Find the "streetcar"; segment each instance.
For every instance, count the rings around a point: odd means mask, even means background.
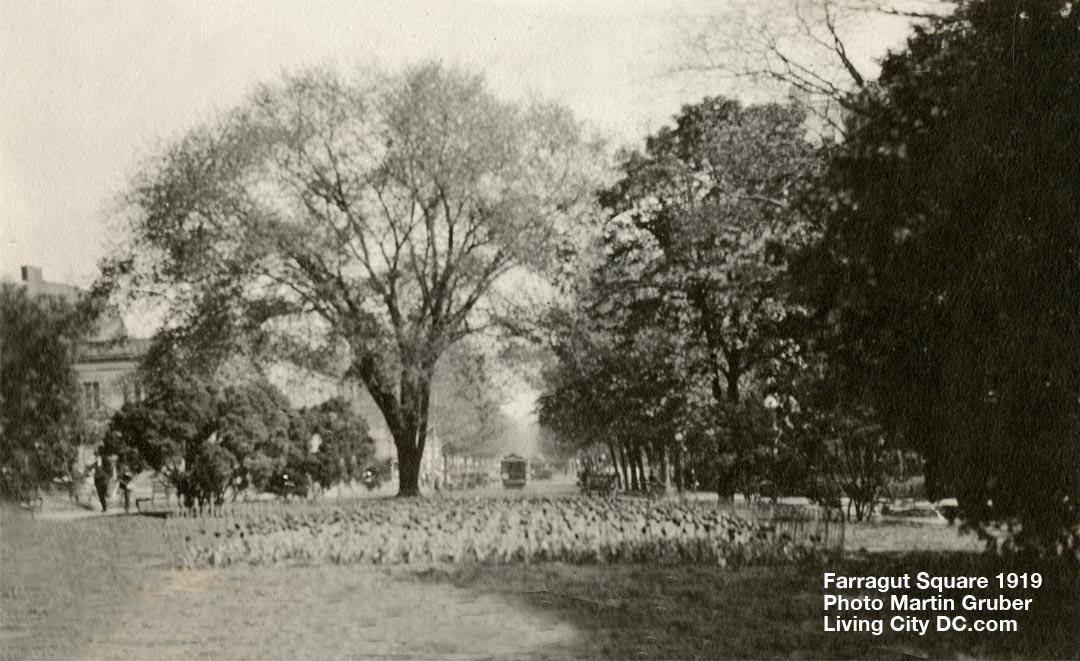
[[[552,479],[554,471],[550,465],[542,461],[532,461],[529,463],[530,471],[530,479],[535,481]]]
[[[511,454],[503,459],[501,466],[501,477],[504,488],[511,489],[520,489],[525,487],[528,470],[528,461],[521,457]]]

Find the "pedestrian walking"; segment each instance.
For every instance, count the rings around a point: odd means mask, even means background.
[[[125,513],[129,513],[130,509],[130,501],[132,476],[130,472],[125,469],[122,472],[119,478],[119,487],[123,495],[124,503],[124,509]]]
[[[94,471],[94,484],[103,512],[107,511],[108,490],[112,474],[110,463],[106,457],[101,457]]]

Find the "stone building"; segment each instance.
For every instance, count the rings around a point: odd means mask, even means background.
[[[150,340],[121,336],[110,340],[86,341],[79,344],[76,351],[75,368],[82,391],[81,400],[88,427],[87,445],[95,446],[99,443],[112,415],[128,401],[139,401],[143,399],[144,392],[137,374],[139,364],[149,347]]]

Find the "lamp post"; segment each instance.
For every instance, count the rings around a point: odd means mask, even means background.
[[[34,452],[33,459],[34,465],[31,471],[31,480],[33,487],[30,494],[31,498],[36,493],[42,480],[43,468],[42,453],[43,443],[39,440],[35,440],[34,445]]]
[[[777,414],[780,404],[777,398],[770,394],[764,399],[764,407],[768,410],[772,431],[774,432],[773,447],[774,456],[778,454],[778,449],[780,433],[777,417]]]
[[[683,473],[684,469],[684,435],[681,431],[677,431],[674,437],[676,444],[675,471],[676,473],[676,487],[680,495],[684,490],[684,477]]]

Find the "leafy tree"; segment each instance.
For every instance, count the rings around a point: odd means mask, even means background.
[[[190,507],[194,501],[201,507],[209,505],[219,505],[223,503],[225,493],[231,484],[238,466],[235,456],[219,444],[208,439],[197,446],[188,448],[188,465],[186,470],[178,480],[178,493],[185,498],[185,502]]]
[[[108,454],[116,454],[121,462],[135,472],[148,467],[156,472],[166,472],[179,469],[179,462],[216,432],[216,414],[218,391],[214,384],[185,373],[173,373],[164,378],[157,379],[147,384],[146,399],[139,402],[128,402],[112,417],[106,437],[106,450]]]
[[[623,177],[600,197],[611,216],[600,240],[600,255],[587,283],[574,289],[573,311],[563,318],[552,316],[558,365],[548,373],[549,388],[541,403],[541,422],[561,435],[611,443],[610,455],[620,457],[619,443],[629,445],[629,487],[642,485],[641,452],[655,468],[671,453],[678,461],[686,454],[691,464],[678,467],[676,476],[715,486],[722,494],[755,490],[763,480],[778,477],[776,456],[758,450],[772,439],[763,415],[743,399],[748,378],[765,375],[774,362],[792,360],[797,350],[783,329],[801,311],[789,301],[781,285],[789,253],[808,241],[814,228],[791,203],[815,178],[821,162],[814,146],[804,140],[801,111],[778,105],[744,107],[723,98],[685,107],[674,125],[648,139],[645,152],[628,154],[622,164]]]
[[[354,411],[349,403],[339,398],[333,398],[317,406],[299,411],[290,426],[290,434],[292,441],[289,469],[296,473],[306,472],[314,482],[324,489],[341,482],[358,478],[374,457],[374,440],[369,436],[366,423]],[[310,446],[312,439],[316,434],[319,439],[319,445],[313,452]]]
[[[23,287],[5,283],[0,288],[0,403],[0,491],[7,496],[20,496],[49,479],[68,475],[74,462],[81,426],[78,385],[73,364],[73,344],[83,328],[83,318],[75,309],[60,300],[49,297],[30,298]]]
[[[227,462],[218,450],[214,449],[217,389],[211,384],[187,374],[176,373],[148,384],[146,400],[139,402],[128,402],[112,417],[105,439],[104,451],[108,454],[115,454],[128,469],[136,472],[148,467],[165,476],[177,490],[178,495],[191,507],[197,500],[202,504],[210,503],[228,482],[220,483],[219,474],[226,462],[232,468],[236,459],[230,454]]]
[[[507,416],[501,409],[503,402],[499,396],[501,389],[495,380],[490,364],[472,343],[462,342],[448,350],[440,360],[433,384],[433,397],[431,407],[431,426],[442,442],[444,454],[476,458],[491,458],[503,454],[510,424]]]
[[[878,503],[890,495],[890,488],[900,473],[901,464],[897,451],[900,439],[883,427],[871,406],[854,404],[827,406],[813,400],[812,395],[795,417],[797,421],[792,429],[787,431],[786,447],[794,447],[807,469],[803,476],[805,493],[821,505],[835,509],[847,518],[862,521],[872,516]],[[828,381],[815,384],[818,389],[826,389]],[[841,496],[847,496],[846,511],[842,506]]]
[[[558,439],[554,447],[562,447],[564,453],[582,452],[588,454],[594,449],[603,448],[615,462],[626,489],[638,489],[643,482],[643,469],[637,468],[644,443],[648,443],[651,429],[639,424],[645,416],[634,404],[641,404],[641,389],[633,387],[643,382],[636,379],[638,372],[626,370],[625,357],[613,346],[602,346],[596,343],[585,347],[580,336],[575,343],[567,337],[556,350],[567,356],[547,372],[548,386],[539,403],[539,423]],[[570,357],[565,354],[581,351],[578,357]]]
[[[197,501],[201,504],[220,502],[227,487],[266,489],[274,476],[284,470],[290,451],[289,425],[292,412],[286,399],[274,386],[258,376],[241,379],[235,373],[223,387],[219,378],[186,368],[180,354],[162,338],[157,338],[143,364],[141,371],[147,395],[144,401],[127,403],[112,418],[106,438],[106,449],[132,470],[138,471],[148,467],[167,476],[190,504]]]
[[[928,462],[928,484],[940,495],[955,495],[968,522],[978,525],[999,521],[1020,523],[1018,542],[1049,549],[1071,533],[1075,544],[1080,516],[1080,236],[1076,231],[1080,192],[1076,155],[1080,149],[1080,13],[1065,1],[1023,0],[1013,3],[967,2],[953,15],[933,20],[911,37],[906,48],[885,58],[879,82],[850,100],[859,107],[831,170],[831,186],[821,205],[828,215],[826,237],[805,261],[804,279],[815,284],[815,301],[833,332],[822,347],[829,354],[831,377],[844,384],[850,401],[872,403],[880,419],[923,453]]]
[[[616,219],[627,218],[638,236],[624,239],[611,251],[611,261],[635,260],[644,266],[623,269],[631,277],[646,280],[658,297],[682,301],[692,318],[693,330],[703,350],[716,401],[740,402],[742,383],[755,369],[794,351],[779,328],[797,309],[787,300],[780,286],[789,253],[808,242],[815,228],[792,204],[792,200],[813,182],[822,162],[816,148],[804,138],[804,113],[793,106],[769,105],[743,107],[737,102],[716,97],[682,109],[673,128],[665,128],[647,140],[645,154],[631,154],[623,164],[624,177],[600,197]]]
[[[804,140],[803,113],[792,107],[773,105],[743,107],[733,100],[709,99],[683,109],[674,125],[649,138],[644,153],[631,153],[622,161],[622,178],[600,196],[611,217],[601,240],[601,257],[588,286],[578,293],[578,336],[573,329],[555,349],[561,363],[546,404],[548,425],[574,425],[601,439],[600,429],[616,438],[636,438],[657,463],[673,449],[677,460],[688,450],[695,479],[715,486],[723,493],[754,488],[764,477],[750,474],[765,469],[755,448],[769,436],[743,401],[749,378],[765,374],[774,362],[793,360],[796,349],[783,328],[802,311],[789,302],[780,284],[787,268],[787,255],[808,241],[815,228],[791,203],[816,178],[821,161],[815,147]],[[704,382],[710,389],[712,401],[699,388]]]
[[[657,296],[656,287],[627,287],[637,260],[626,260],[617,263],[605,262],[589,275],[587,282],[577,285],[572,309],[551,311],[546,323],[551,336],[547,339],[556,359],[545,371],[545,391],[540,400],[539,421],[555,438],[554,446],[564,453],[572,448],[586,452],[595,447],[603,448],[619,470],[625,489],[644,489],[647,478],[645,457],[653,470],[664,461],[665,456],[688,415],[687,408],[697,383],[705,382],[692,370],[700,362],[689,359],[685,335],[674,330],[672,320],[681,312]],[[610,228],[607,242],[616,241],[610,234],[621,232],[619,227]]]
[[[294,414],[285,396],[267,380],[257,379],[247,383],[231,384],[221,389],[215,399],[215,429],[220,446],[234,457],[240,467],[234,478],[235,487],[242,489],[251,486],[264,490],[273,474],[285,468],[291,450],[290,419]]]
[[[437,361],[451,345],[492,322],[527,273],[547,269],[575,219],[589,207],[596,151],[566,109],[549,104],[520,105],[495,99],[480,77],[430,64],[391,76],[351,84],[326,71],[288,77],[279,85],[261,87],[236,109],[187,134],[145,165],[131,187],[131,244],[106,267],[107,275],[132,290],[154,289],[168,296],[172,329],[202,351],[227,353],[237,348],[291,359],[362,382],[381,412],[398,448],[401,496],[417,495],[419,467],[428,429],[432,379]]]

